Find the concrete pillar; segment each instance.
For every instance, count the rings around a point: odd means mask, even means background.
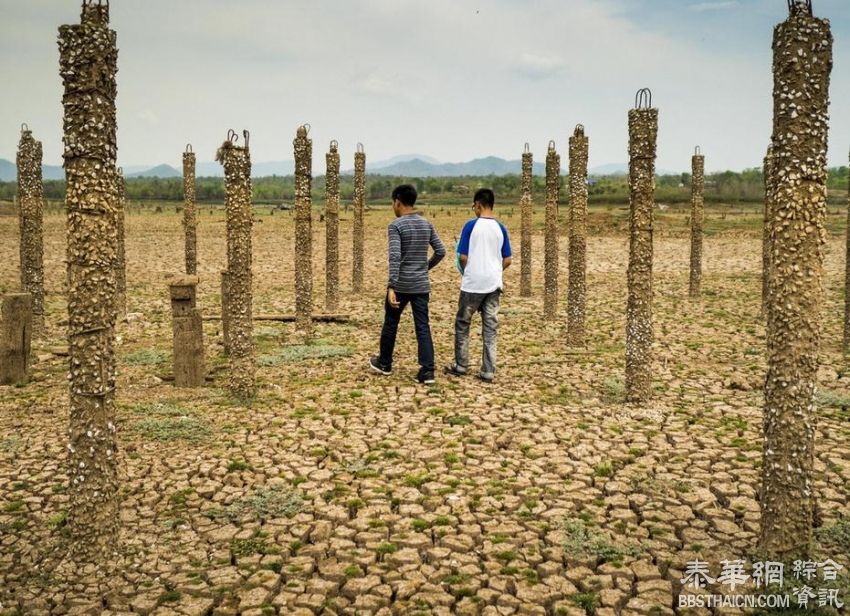
[[[60,74],[63,80],[65,197],[67,221],[69,382],[70,413],[68,455],[69,489],[68,520],[74,553],[104,561],[114,552],[118,526],[118,479],[115,404],[116,382],[115,333],[116,311],[116,262],[118,247],[117,213],[119,197],[116,182],[116,86],[117,56],[116,33],[109,28],[109,4],[84,0],[80,25],[64,25],[59,28]]]
[[[546,161],[546,188],[544,254],[544,318],[548,321],[554,321],[557,315],[558,296],[559,252],[558,215],[560,182],[560,157],[555,148],[555,142],[550,140]]]
[[[252,334],[252,230],[253,216],[251,196],[251,166],[248,131],[244,131],[245,146],[236,146],[237,134],[231,130],[227,139],[218,150],[216,158],[224,166],[225,180],[225,207],[226,211],[228,260],[227,268],[226,299],[223,306],[227,308],[228,330],[227,340],[230,358],[229,390],[233,396],[244,401],[252,398],[255,392],[255,377],[256,367]]]
[[[185,263],[186,273],[192,275],[197,274],[197,220],[195,175],[196,159],[191,144],[187,144],[183,157],[183,174],[184,196],[183,222],[185,241]]]
[[[293,141],[295,162],[295,242],[294,251],[295,273],[296,329],[305,339],[310,339],[312,330],[312,203],[311,192],[312,176],[311,172],[312,160],[312,140],[308,138],[309,124],[298,127],[295,140]]]
[[[185,275],[172,280],[169,287],[173,321],[173,345],[174,383],[176,387],[200,387],[204,385],[205,378],[203,332],[201,311],[196,307],[196,292],[198,281],[196,276]]]
[[[326,234],[326,294],[325,307],[327,312],[334,312],[338,309],[339,293],[339,184],[340,159],[337,141],[333,140],[330,144],[330,150],[326,155],[326,201],[325,212]]]
[[[23,384],[28,381],[29,373],[31,341],[33,324],[32,297],[29,293],[14,293],[3,297],[0,315],[0,385],[8,385]]]
[[[17,156],[17,199],[19,208],[21,289],[32,295],[33,315],[33,335],[38,336],[44,332],[44,278],[43,255],[43,208],[44,202],[42,176],[42,144],[34,139],[28,127],[24,124],[21,131],[21,136]]]
[[[704,203],[704,157],[697,146],[692,162],[691,190],[692,194],[691,221],[691,240],[689,286],[689,297],[696,300],[700,295],[702,259],[703,237]]]
[[[353,207],[354,213],[353,236],[353,253],[352,290],[356,293],[361,293],[363,284],[364,242],[364,218],[365,196],[365,174],[366,156],[362,144],[358,143],[355,155],[354,174],[354,192]]]
[[[823,298],[823,271],[826,207],[828,112],[833,40],[828,20],[813,17],[810,1],[789,3],[790,16],[774,30],[773,49],[774,89],[771,254],[767,310],[767,371],[764,388],[764,449],[762,462],[760,551],[775,561],[809,557],[816,499],[814,480],[814,453],[817,414],[815,406]]]
[[[628,112],[629,133],[630,243],[627,283],[628,287],[626,326],[626,399],[631,402],[644,403],[651,398],[651,373],[653,332],[652,315],[652,279],[655,166],[658,119],[658,110],[651,107],[651,94],[647,88],[638,92],[635,108]]]
[[[532,246],[533,212],[532,178],[533,166],[533,155],[527,142],[522,155],[522,177],[520,206],[521,210],[521,250],[520,297],[528,297],[532,296]]]
[[[577,125],[569,141],[569,179],[570,199],[569,222],[569,244],[567,320],[567,345],[573,347],[581,347],[585,345],[586,272],[586,228],[588,193],[587,183],[589,142],[582,125]]]

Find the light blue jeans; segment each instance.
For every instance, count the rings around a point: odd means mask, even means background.
[[[455,323],[455,364],[459,372],[467,372],[469,368],[469,337],[471,321],[475,312],[481,312],[482,324],[483,350],[480,377],[487,379],[493,379],[495,375],[497,350],[497,336],[501,289],[488,293],[471,293],[460,291],[459,306]]]

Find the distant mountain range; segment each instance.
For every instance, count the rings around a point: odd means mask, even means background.
[[[374,175],[388,175],[406,177],[443,177],[505,175],[518,175],[521,171],[521,161],[504,159],[491,156],[465,162],[443,163],[431,157],[419,154],[406,154],[375,162],[367,161],[367,173]],[[168,164],[161,164],[153,167],[136,165],[124,166],[125,178],[147,177],[172,178],[182,177],[182,170]],[[294,171],[294,160],[283,161],[255,162],[252,167],[252,176],[260,177],[293,175]],[[199,177],[223,177],[223,167],[217,162],[197,162],[195,174]],[[614,163],[589,168],[589,175],[624,175],[629,167],[623,163]],[[10,161],[0,158],[0,181],[16,181],[16,165]],[[60,166],[42,165],[44,180],[64,179],[64,169]],[[540,176],[545,175],[545,165],[539,161],[533,165],[533,174]],[[353,175],[353,170],[349,168],[341,171],[343,175]],[[658,174],[673,174],[678,172],[658,170]],[[323,175],[323,167],[314,174]],[[562,168],[562,173],[566,173],[566,169]]]

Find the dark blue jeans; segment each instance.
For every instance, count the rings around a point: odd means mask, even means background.
[[[399,302],[399,308],[392,308],[385,298],[385,316],[380,339],[380,363],[387,368],[392,368],[394,350],[400,318],[405,307],[410,304],[412,310],[418,346],[418,361],[422,372],[434,372],[434,351],[429,321],[429,293],[417,294],[406,294],[397,292],[396,295]]]

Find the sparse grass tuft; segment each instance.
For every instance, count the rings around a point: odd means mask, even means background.
[[[598,594],[587,592],[589,593],[578,593],[574,594],[570,597],[571,601],[584,610],[588,616],[593,616],[600,604],[600,600]]]
[[[252,468],[251,465],[244,461],[243,460],[231,459],[228,464],[227,469],[228,472],[239,472],[249,470]]]
[[[596,559],[597,564],[608,562],[615,564],[622,564],[623,558],[637,556],[641,551],[634,545],[615,545],[608,534],[600,530],[589,527],[585,520],[574,518],[565,518],[562,522],[561,526],[564,536],[562,547],[566,557],[581,560]]]
[[[260,355],[257,359],[257,365],[266,367],[275,366],[285,363],[299,362],[310,359],[321,359],[333,357],[344,357],[351,356],[353,352],[352,347],[323,344],[315,344],[311,345],[298,345],[286,347],[273,354],[268,354]]]
[[[63,510],[49,518],[47,524],[50,529],[54,529],[61,528],[65,526],[67,522],[67,512]]]
[[[170,358],[170,354],[166,352],[153,349],[144,349],[127,354],[123,358],[123,363],[130,365],[145,366],[156,365],[164,363]]]
[[[816,404],[821,407],[828,407],[846,409],[850,408],[850,394],[847,394],[823,388],[818,388],[816,395]]]
[[[834,524],[815,529],[815,538],[822,546],[837,554],[846,554],[850,553],[850,518],[840,517]]]
[[[252,537],[245,539],[233,539],[231,542],[231,552],[234,556],[241,557],[250,556],[256,554],[264,555],[274,553],[275,551],[274,547],[269,545],[265,540],[259,537]]]
[[[413,473],[405,476],[404,481],[406,486],[411,487],[419,488],[423,485],[431,480],[430,474],[424,473]]]
[[[212,430],[208,423],[193,411],[170,403],[154,403],[150,404],[136,405],[130,408],[134,414],[145,417],[131,423],[129,428],[143,436],[154,440],[167,441],[179,439],[190,441],[202,441],[211,435]]]
[[[291,518],[305,509],[306,505],[301,495],[279,487],[259,488],[251,494],[236,501],[222,509],[211,509],[204,514],[211,519],[226,519],[234,522],[246,518],[258,520],[266,520],[276,518]]]

